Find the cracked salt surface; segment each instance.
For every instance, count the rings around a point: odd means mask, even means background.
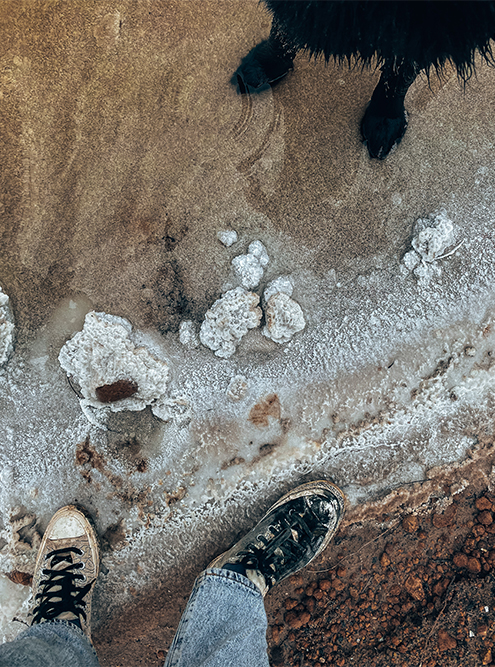
[[[291,267],[295,298],[307,316],[307,327],[283,347],[251,352],[247,336],[241,340],[234,357],[218,359],[207,348],[186,349],[175,336],[160,337],[154,332],[135,332],[137,342],[171,365],[167,389],[168,412],[159,419],[148,407],[138,412],[111,412],[106,432],[87,421],[57,359],[58,352],[36,342],[17,351],[0,372],[0,414],[4,445],[1,452],[0,516],[4,527],[1,533],[0,572],[33,569],[35,551],[21,534],[15,539],[9,529],[12,508],[36,515],[41,533],[57,507],[77,499],[94,514],[101,535],[122,521],[123,538],[104,553],[103,564],[108,570],[96,587],[95,622],[131,598],[128,588],[166,579],[200,553],[209,557],[228,547],[235,534],[249,527],[279,494],[302,480],[325,476],[343,487],[351,503],[358,503],[396,485],[424,479],[432,467],[462,458],[473,443],[475,430],[492,421],[495,385],[495,270],[491,243],[486,241],[493,225],[488,208],[465,213],[448,211],[467,240],[457,253],[442,260],[442,274],[425,286],[402,275],[398,256],[380,262],[374,271],[359,275],[329,267],[329,275],[319,280],[307,280],[307,267]],[[46,340],[58,340],[58,329],[49,327],[42,333]],[[1,631],[11,637],[23,627],[9,623]]]

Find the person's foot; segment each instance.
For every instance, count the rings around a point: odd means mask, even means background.
[[[91,602],[94,584],[99,572],[99,549],[96,534],[91,524],[82,511],[74,506],[67,506],[58,510],[49,523],[43,537],[38,553],[33,580],[33,591],[34,607],[32,611],[32,625],[55,620],[69,621],[80,627],[90,639]]]
[[[344,497],[339,488],[327,481],[307,482],[282,496],[268,511],[257,525],[229,550],[210,563],[209,567],[230,569],[245,574],[266,595],[268,590],[285,578],[306,566],[323,551],[337,530],[344,512]]]

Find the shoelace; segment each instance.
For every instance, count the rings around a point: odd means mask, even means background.
[[[283,561],[287,563],[304,555],[307,548],[300,544],[299,539],[304,533],[308,539],[326,534],[326,528],[320,525],[319,520],[315,529],[310,529],[303,517],[296,510],[290,510],[289,517],[283,516],[279,519],[280,527],[271,525],[272,532],[276,533],[274,538],[269,539],[262,535],[258,535],[258,540],[262,542],[264,547],[257,547],[253,544],[238,554],[244,566],[256,569],[266,576],[272,577],[273,573],[276,569],[277,563]],[[294,539],[293,530],[298,534],[298,539]],[[318,519],[311,509],[307,508],[313,516]],[[278,549],[280,553],[275,553]]]
[[[76,580],[85,580],[83,575],[74,571],[83,568],[83,562],[73,562],[72,553],[80,556],[83,552],[77,546],[51,551],[45,556],[45,560],[50,562],[51,569],[43,569],[42,574],[46,577],[41,582],[42,590],[35,596],[35,600],[40,600],[39,604],[33,609],[33,624],[38,622],[42,619],[49,620],[57,617],[64,612],[71,612],[79,618],[81,614],[86,621],[86,614],[84,610],[86,603],[83,599],[92,586],[93,581],[82,587],[77,587]],[[67,566],[59,569],[52,569],[57,565],[63,562],[67,562]]]

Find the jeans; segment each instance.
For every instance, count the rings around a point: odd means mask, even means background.
[[[233,571],[211,568],[202,573],[197,579],[165,662],[166,667],[269,667],[266,638],[267,620],[261,592],[249,579]],[[78,627],[65,621],[50,621],[30,627],[24,631],[13,641],[0,646],[0,667],[60,667],[66,665],[73,667],[99,667],[99,662],[91,643]]]

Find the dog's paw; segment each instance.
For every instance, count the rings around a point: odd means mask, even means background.
[[[369,106],[361,122],[361,131],[363,143],[367,146],[369,154],[371,158],[384,159],[397,144],[399,144],[406,131],[408,125],[407,114],[405,110],[401,116],[392,118],[387,117],[374,113]]]
[[[265,40],[256,46],[242,59],[241,64],[232,77],[231,83],[238,88],[241,93],[248,87],[257,90],[277,82],[293,69],[293,59],[289,56],[285,56],[275,52],[271,45],[269,40]]]

